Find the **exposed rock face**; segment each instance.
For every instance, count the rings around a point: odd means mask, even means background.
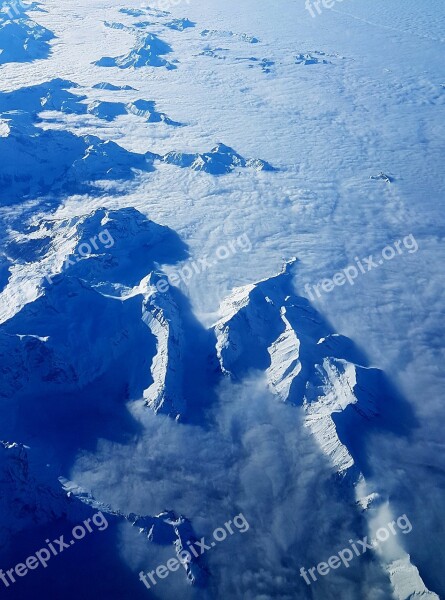
[[[212,331],[206,331],[192,320],[180,291],[169,287],[156,264],[185,258],[187,253],[173,232],[154,223],[133,209],[114,210],[98,209],[83,217],[43,221],[30,226],[27,236],[18,236],[6,245],[7,256],[20,259],[22,273],[40,271],[35,297],[22,297],[22,305],[4,316],[0,332],[3,373],[0,396],[26,405],[32,389],[35,407],[17,430],[26,435],[40,406],[49,412],[51,423],[65,427],[63,405],[81,391],[82,400],[72,410],[90,414],[91,408],[103,415],[110,403],[143,398],[150,409],[178,420],[199,417],[203,405],[196,400],[202,387],[208,393],[222,375],[239,382],[253,373],[264,374],[269,389],[279,401],[291,403],[302,412],[304,422],[342,482],[355,487],[357,503],[367,512],[377,510],[382,501],[380,493],[366,488],[367,467],[364,446],[369,427],[379,418],[379,427],[394,427],[398,417],[396,403],[384,412],[384,377],[377,369],[370,369],[351,341],[336,333],[306,299],[296,295],[291,282],[296,260],[290,261],[279,275],[235,290],[221,305],[221,318]],[[12,526],[20,521],[24,510],[29,519],[44,523],[52,517],[67,518],[88,506],[135,525],[152,542],[173,545],[179,557],[193,533],[187,519],[168,511],[157,516],[127,515],[95,500],[91,494],[62,479],[63,489],[48,478],[45,469],[30,470],[25,447],[14,444],[2,444],[3,472],[1,484],[7,487],[4,497],[16,494],[15,513],[7,516]],[[396,588],[400,569],[410,569],[416,591],[416,570],[401,549],[396,563],[384,564]],[[189,582],[199,584],[205,582],[205,568],[194,560],[183,565]],[[212,380],[204,378],[209,365],[218,366]],[[12,273],[2,294],[7,298],[11,285]],[[107,389],[108,398],[98,398],[97,389]],[[11,420],[8,431],[15,432],[16,424]],[[88,244],[90,252],[80,252]]]
[[[333,332],[331,327],[306,299],[296,295],[292,287],[292,276],[295,260],[290,260],[280,275],[234,290],[221,307],[222,318],[215,326],[217,355],[222,372],[234,380],[239,380],[255,372],[265,372],[269,388],[278,399],[301,407],[304,412],[304,421],[323,453],[327,456],[343,484],[354,487],[358,506],[365,512],[369,524],[385,503],[382,494],[369,490],[364,475],[368,471],[364,449],[369,429],[379,420],[379,427],[396,431],[399,418],[395,397],[383,411],[387,392],[384,373],[366,366],[365,360],[350,340]],[[382,567],[387,571],[398,598],[439,598],[436,594],[427,590],[409,555],[394,541],[394,551],[398,558],[393,563],[381,558]]]
[[[144,393],[147,404],[156,412],[161,411],[175,417],[185,414],[186,406],[183,396],[183,391],[184,374],[183,370],[184,340],[184,333],[181,326],[181,320],[178,308],[170,294],[157,291],[156,285],[163,277],[154,272],[148,279],[148,290],[144,299],[142,319],[156,339],[157,350],[152,362],[151,371],[153,383]]]
[[[242,378],[252,369],[266,371],[269,389],[281,399],[303,407],[306,414],[306,423],[323,451],[330,457],[338,473],[344,475],[355,466],[354,460],[344,443],[340,441],[333,418],[334,414],[339,415],[351,405],[363,415],[364,422],[378,412],[370,400],[366,403],[360,402],[354,392],[357,384],[356,370],[366,373],[366,368],[352,362],[354,355],[353,343],[334,333],[326,322],[310,305],[306,299],[296,296],[292,289],[292,271],[295,261],[290,261],[280,275],[234,291],[232,295],[226,299],[222,308],[222,317],[215,327],[217,338],[217,352],[222,371],[236,378]]]
[[[166,60],[164,56],[172,52],[171,47],[157,36],[150,33],[143,36],[139,36],[134,47],[128,54],[116,57],[103,57],[95,63],[99,67],[118,67],[121,69],[131,68],[152,67],[165,67],[170,70],[176,69],[176,65]]]
[[[215,175],[220,175],[229,173],[238,168],[251,168],[257,171],[272,171],[276,170],[267,162],[259,159],[245,159],[234,150],[226,145],[220,143],[209,152],[203,153],[190,154],[174,152],[170,152],[163,156],[163,160],[170,164],[185,168],[190,168],[197,171],[203,171]]]

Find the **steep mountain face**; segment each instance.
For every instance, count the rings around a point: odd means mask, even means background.
[[[181,318],[179,309],[171,295],[159,292],[156,285],[163,280],[162,274],[152,273],[147,280],[147,291],[144,295],[143,313],[142,319],[156,339],[157,349],[151,367],[153,383],[144,393],[147,405],[156,412],[161,411],[173,416],[178,417],[186,412],[186,404],[183,396],[184,380],[184,366],[183,362],[184,350],[184,334],[181,324]]]
[[[323,450],[331,459],[338,473],[344,475],[357,466],[346,445],[341,442],[333,418],[350,407],[363,417],[363,425],[379,411],[368,396],[368,402],[359,399],[355,394],[358,369],[365,373],[367,368],[351,361],[360,358],[351,341],[335,334],[321,316],[313,309],[305,298],[296,296],[292,289],[292,271],[297,263],[290,261],[279,276],[237,290],[225,300],[220,321],[216,324],[217,352],[222,371],[238,379],[244,378],[251,369],[265,371],[270,389],[282,400],[303,407],[306,414],[306,423]]]
[[[251,168],[257,171],[274,171],[275,169],[265,161],[258,159],[245,159],[231,148],[225,145],[220,143],[209,152],[200,154],[191,154],[172,152],[167,153],[162,159],[166,162],[184,168],[190,168],[197,171],[203,171],[215,175],[220,175],[234,171],[237,168]]]
[[[6,3],[4,8],[0,13],[0,65],[12,62],[30,62],[36,59],[40,59],[47,58],[50,53],[50,46],[49,42],[55,37],[53,33],[44,27],[35,22],[28,16],[27,12],[31,10],[39,10],[40,3],[35,2],[30,4],[25,4],[21,2]]]
[[[409,409],[394,393],[382,372],[367,366],[364,358],[351,341],[333,332],[330,326],[305,298],[295,295],[292,284],[292,275],[297,262],[293,259],[287,263],[280,275],[235,290],[224,302],[221,312],[222,316],[215,326],[217,354],[222,372],[235,380],[241,380],[253,372],[265,372],[269,388],[280,400],[301,407],[304,412],[304,421],[323,453],[329,458],[341,485],[354,486],[357,505],[371,523],[385,503],[385,491],[370,490],[366,483],[366,477],[371,474],[366,458],[366,439],[374,427],[402,435],[403,429],[398,422],[414,423]],[[395,542],[396,560],[380,559],[393,585],[397,599],[418,597],[438,600],[438,596],[427,589],[408,554]]]
[[[188,583],[198,587],[204,587],[208,576],[208,573],[203,560],[188,551],[188,543],[193,544],[198,541],[189,520],[180,515],[176,515],[173,511],[165,511],[154,517],[142,517],[131,514],[127,518],[133,526],[139,529],[140,533],[147,537],[150,542],[161,545],[173,545],[178,559],[185,571]],[[185,551],[190,555],[190,561],[185,561],[181,559],[181,553]]]
[[[85,114],[87,106],[81,103],[87,96],[73,93],[67,90],[78,90],[80,86],[69,80],[65,80],[58,77],[47,82],[31,86],[21,87],[13,91],[0,93],[0,112],[10,112],[12,106],[17,111],[22,111],[31,113],[35,119],[41,111],[57,111],[68,114]]]
[[[121,69],[148,67],[164,67],[170,70],[177,69],[176,65],[164,58],[164,56],[172,52],[171,47],[157,36],[150,33],[138,38],[133,49],[127,54],[113,58],[111,57],[103,57],[94,63],[101,67],[117,67]]]
[[[14,347],[4,365],[3,396],[9,396],[15,388],[45,383],[48,387],[64,385],[66,389],[82,388],[108,372],[113,364],[120,363],[129,397],[137,397],[144,387],[138,373],[144,372],[147,379],[150,359],[152,384],[146,388],[145,397],[150,407],[176,417],[187,412],[183,394],[186,333],[183,328],[181,312],[170,290],[161,290],[162,273],[152,272],[156,261],[178,260],[184,252],[169,231],[147,220],[134,210],[106,211],[101,209],[87,216],[72,220],[42,221],[21,244],[18,236],[6,246],[6,252],[15,262],[20,261],[25,272],[39,263],[41,270],[40,299],[26,306],[3,325],[1,332],[4,347]],[[307,424],[340,473],[345,474],[355,462],[337,434],[334,418],[350,407],[365,421],[379,413],[372,392],[359,394],[356,390],[357,385],[366,389],[374,371],[359,365],[361,357],[350,341],[334,333],[304,298],[296,297],[291,284],[292,261],[280,276],[235,291],[223,304],[221,321],[216,326],[216,354],[222,372],[240,380],[252,369],[265,371],[272,391],[283,400],[303,407],[307,414]],[[134,363],[130,372],[123,368],[124,360],[137,346],[141,362]],[[109,352],[104,354],[100,331],[107,331]],[[94,248],[92,241],[98,231],[107,232],[102,244],[97,235]],[[168,239],[171,256],[161,255]],[[54,243],[48,245],[48,240],[65,239],[65,246]],[[174,242],[178,249],[174,256]],[[82,350],[87,345],[88,355]]]
[[[163,546],[172,546],[180,557],[186,541],[196,542],[196,535],[188,519],[171,511],[165,511],[156,516],[126,515],[95,499],[90,493],[71,482],[62,478],[58,481],[54,474],[54,469],[34,457],[31,449],[16,443],[0,442],[0,503],[2,518],[0,522],[1,541],[0,546],[0,558],[5,561],[15,536],[29,528],[47,525],[59,520],[66,520],[74,524],[78,524],[100,511],[106,518],[109,524],[120,524],[137,529],[148,542]],[[193,584],[200,585],[205,581],[206,573],[204,562],[192,554],[189,561],[179,560],[188,581]]]
[[[211,338],[194,320],[180,292],[169,286],[163,273],[156,270],[156,264],[174,263],[187,257],[184,245],[174,232],[147,219],[136,210],[130,208],[117,211],[100,209],[84,216],[67,219],[44,219],[30,226],[27,235],[12,234],[13,240],[5,242],[5,252],[16,265],[2,293],[2,301],[14,303],[22,281],[21,305],[9,306],[2,316],[3,324],[0,328],[4,375],[0,387],[0,395],[10,399],[40,390],[42,394],[71,393],[92,388],[112,373],[115,389],[126,399],[144,397],[151,408],[175,417],[185,416],[188,412],[186,398],[194,405],[205,391],[199,389],[208,368],[208,359],[211,354]],[[202,365],[202,375],[190,377],[186,367],[191,362]]]
[[[420,576],[418,569],[411,563],[409,555],[405,556],[390,563],[387,569],[397,597],[402,599],[407,598],[410,600],[440,600],[438,595],[429,591]]]
[[[14,204],[24,199],[44,195],[51,197],[63,197],[68,194],[83,193],[100,193],[102,182],[134,181],[138,173],[154,171],[154,161],[161,161],[178,166],[217,175],[233,172],[237,168],[250,168],[256,170],[274,170],[268,163],[258,159],[244,159],[232,149],[220,144],[208,153],[191,155],[175,152],[159,155],[148,151],[144,153],[131,152],[111,140],[105,140],[93,135],[77,135],[68,131],[50,129],[44,130],[36,125],[36,113],[43,108],[40,88],[35,95],[36,101],[27,108],[31,111],[17,110],[1,113],[3,128],[0,137],[0,153],[5,157],[0,174],[1,191],[0,200],[1,204]],[[111,120],[120,114],[127,113],[147,116],[149,121],[163,121],[171,125],[180,125],[170,120],[161,113],[149,112],[154,106],[138,103],[132,104],[127,107],[110,104],[94,103],[84,109],[70,95],[63,94],[57,101],[63,105],[65,111],[72,110],[96,113],[106,120]],[[23,95],[17,95],[18,106],[23,105]],[[53,101],[52,93],[47,96]]]
[[[102,180],[113,181],[134,179],[136,169],[147,171],[152,170],[152,156],[129,152],[114,142],[102,140],[96,136],[78,136],[67,131],[49,130],[45,131],[35,126],[29,113],[21,111],[3,112],[3,119],[7,122],[9,129],[8,135],[0,138],[0,151],[5,158],[0,176],[2,187],[1,199],[2,204],[10,204],[19,202],[23,199],[43,195],[50,195],[83,192],[94,189],[94,182]]]
[[[167,125],[178,127],[183,125],[182,124],[171,119],[164,113],[161,113],[156,110],[154,101],[149,101],[140,99],[126,105],[126,112],[147,118],[147,122],[154,123],[164,122]]]
[[[154,123],[164,122],[168,125],[177,126],[182,125],[169,118],[166,114],[158,112],[154,101],[139,99],[129,102],[117,102],[110,100],[97,100],[89,101],[88,95],[83,93],[81,86],[69,80],[57,78],[32,86],[21,87],[11,92],[0,92],[0,114],[4,112],[7,119],[10,107],[14,106],[15,110],[31,113],[36,122],[45,121],[39,118],[39,113],[46,111],[54,111],[69,115],[82,115],[91,114],[100,119],[110,122],[123,115],[132,114],[147,118],[147,122]],[[122,91],[137,91],[129,86],[116,86],[103,82],[92,86],[92,89],[104,90],[105,92]],[[73,93],[69,90],[75,90],[79,93]]]
[[[110,211],[100,209],[85,217],[41,222],[34,232],[34,240],[53,239],[53,244],[45,245],[43,253],[36,252],[36,246],[28,236],[22,243],[6,243],[6,253],[21,261],[23,272],[34,271],[34,261],[39,262],[41,279],[35,281],[38,299],[23,306],[13,318],[8,318],[1,328],[0,334],[4,360],[0,394],[11,399],[19,390],[44,389],[46,394],[63,388],[65,392],[83,389],[114,369],[114,384],[125,389],[128,397],[139,397],[149,380],[149,366],[155,350],[152,335],[142,319],[148,320],[148,313],[157,314],[158,308],[147,301],[143,306],[143,296],[137,286],[158,260],[175,260],[185,253],[174,233],[150,221],[133,209]],[[12,280],[2,294],[7,297]],[[59,237],[64,239],[65,246],[56,243]],[[118,363],[120,373],[126,374],[121,378],[115,368]],[[170,256],[164,252],[163,247],[168,247]]]
[[[7,363],[3,365],[4,375],[1,394],[11,398],[10,393],[18,381],[20,386],[39,389],[44,383],[47,391],[62,385],[65,391],[81,389],[109,371],[113,364],[118,363],[123,367],[124,360],[134,345],[140,349],[139,357],[131,368],[133,374],[127,373],[129,380],[120,382],[116,373],[115,384],[128,385],[130,396],[136,392],[134,386],[147,367],[152,345],[147,330],[141,325],[138,329],[133,326],[140,319],[141,301],[134,298],[122,303],[118,298],[110,299],[87,285],[80,279],[68,276],[59,281],[54,281],[53,285],[48,285],[46,292],[40,299],[24,308],[17,316],[2,327],[4,346],[10,345],[11,352],[6,355]],[[107,352],[104,356],[104,343],[99,331],[107,331]]]
[[[93,407],[100,417],[110,404],[143,397],[148,408],[177,420],[203,420],[206,400],[199,400],[200,387],[208,392],[216,388],[221,375],[237,383],[257,373],[264,373],[270,391],[281,401],[291,403],[303,411],[304,422],[322,451],[329,458],[341,484],[355,487],[357,504],[372,516],[381,504],[385,492],[367,489],[366,439],[373,427],[401,433],[396,417],[405,411],[404,422],[409,422],[407,408],[393,397],[390,411],[383,406],[391,391],[382,373],[370,367],[350,340],[336,333],[306,299],[295,295],[292,282],[297,261],[291,260],[277,276],[234,290],[221,307],[221,318],[212,330],[204,332],[188,315],[181,293],[168,285],[164,274],[155,267],[159,263],[174,263],[187,255],[175,233],[150,221],[133,209],[114,211],[99,209],[88,215],[71,219],[45,220],[30,226],[29,234],[21,240],[19,235],[5,245],[5,252],[13,261],[34,272],[37,260],[42,278],[36,282],[37,296],[4,321],[0,329],[0,343],[3,373],[0,394],[7,403],[15,402],[30,414],[19,422],[12,416],[3,422],[11,438],[31,438],[38,412],[44,407],[50,416],[51,426],[63,431],[66,410],[57,398],[77,399],[70,412],[85,413]],[[156,517],[127,516],[111,511],[133,523],[150,539],[175,546],[179,555],[190,532],[186,521],[170,512]],[[10,486],[25,481],[24,495],[28,494],[26,476],[26,459],[23,448],[5,445],[4,451],[13,450],[15,468],[7,481]],[[189,582],[204,584],[205,571],[193,562],[184,566]],[[411,589],[419,590],[419,574],[401,549],[397,558],[412,575]],[[44,498],[49,494],[61,517],[67,500],[62,494],[45,491]],[[383,564],[398,590],[400,569],[393,561]],[[82,502],[96,506],[90,493],[76,491]],[[69,442],[60,448],[68,461],[74,446]],[[212,364],[219,367],[209,379],[205,373]],[[107,400],[98,400],[98,390],[107,389]],[[199,365],[200,377],[189,375]],[[48,429],[48,441],[56,439]],[[11,279],[2,294],[7,296]],[[71,494],[77,487],[69,484]]]
[[[2,421],[4,430],[19,438],[34,438],[37,427],[49,446],[57,443],[58,460],[70,460],[70,451],[78,446],[79,439],[60,443],[61,436],[71,437],[67,415],[82,415],[91,421],[93,430],[99,431],[114,403],[120,403],[123,409],[125,400],[145,397],[150,408],[177,417],[186,415],[187,407],[183,398],[185,383],[180,371],[187,356],[179,309],[170,294],[159,292],[155,284],[164,276],[152,270],[157,262],[173,262],[187,257],[184,246],[173,232],[150,221],[133,209],[114,211],[99,209],[85,216],[69,219],[44,220],[30,227],[30,236],[15,236],[6,246],[6,252],[25,269],[33,270],[35,260],[41,265],[38,297],[17,310],[0,328],[1,384],[2,412],[10,405],[10,416]],[[151,542],[165,546],[172,546],[179,558],[189,543],[197,540],[190,521],[170,510],[155,516],[127,515],[95,500],[91,493],[62,478],[62,489],[52,469],[35,460],[30,464],[28,451],[23,445],[4,443],[0,446],[0,483],[3,508],[0,525],[5,552],[16,533],[29,526],[45,525],[59,519],[73,521],[91,516],[93,511],[101,510],[113,522],[128,522]],[[193,556],[189,561],[180,560],[187,581],[195,585],[204,585],[207,570],[201,559]],[[22,418],[16,419],[17,411],[23,411]],[[59,238],[65,240],[65,245],[57,243]]]
[[[400,504],[373,470],[368,450],[374,432],[407,437],[418,424],[411,409],[382,371],[371,366],[352,341],[336,332],[320,312],[293,288],[298,275],[296,258],[287,262],[280,274],[237,288],[221,304],[218,323],[207,329],[196,317],[197,308],[163,273],[187,261],[198,275],[195,249],[226,241],[233,231],[252,231],[263,250],[279,256],[310,250],[304,236],[293,246],[285,219],[301,218],[300,233],[327,234],[326,223],[351,213],[345,202],[351,182],[368,200],[368,188],[359,188],[363,163],[376,174],[400,142],[399,119],[412,118],[406,109],[411,102],[428,116],[414,121],[420,144],[433,167],[438,127],[432,125],[443,100],[443,84],[425,80],[426,62],[413,61],[420,73],[408,72],[385,57],[384,77],[392,82],[382,89],[382,69],[363,63],[363,49],[348,61],[334,48],[312,50],[296,44],[295,30],[274,36],[295,7],[273,5],[277,15],[258,35],[234,31],[234,21],[213,3],[201,3],[212,18],[203,23],[137,2],[122,8],[111,2],[15,2],[0,7],[0,568],[20,561],[44,539],[101,511],[111,523],[109,538],[98,536],[65,571],[55,569],[37,590],[15,587],[19,598],[144,598],[148,593],[137,578],[139,562],[175,554],[182,566],[167,598],[339,598],[438,600],[428,589],[431,574],[413,544],[405,551],[401,535],[381,551],[370,549],[362,571],[339,571],[331,587],[297,585],[296,562],[327,523],[340,534],[373,535]],[[253,519],[251,535],[220,547],[211,557],[180,558],[193,543],[247,505]],[[396,231],[405,218],[395,191],[388,214],[363,203],[344,232],[355,232],[365,220],[375,235],[381,223]],[[435,45],[431,22],[426,36],[383,19],[379,25],[336,10],[322,16]],[[225,280],[252,281],[250,262],[239,278],[237,266],[219,266]],[[371,184],[394,190],[403,177],[370,175]],[[251,2],[247,28],[267,9]],[[268,144],[269,162],[248,156],[263,156],[256,143]],[[333,139],[332,165],[341,166],[341,178],[326,158]],[[369,99],[386,96],[383,112]],[[132,205],[181,232],[152,221]],[[90,582],[104,579],[102,594]],[[203,289],[209,291],[217,263]],[[384,144],[377,131],[385,123]]]
[[[48,467],[30,464],[28,450],[22,445],[14,443],[0,442],[0,486],[1,490],[0,501],[2,517],[0,523],[2,554],[12,542],[12,535],[30,527],[34,524],[43,524],[67,514],[71,509],[70,504],[62,490],[56,487],[52,488],[49,484],[50,477]]]
[[[85,215],[69,218],[37,218],[23,227],[22,223],[12,223],[1,244],[4,277],[1,298],[0,324],[18,314],[23,307],[41,297],[60,274],[76,276],[86,284],[116,296],[121,288],[127,290],[137,284],[153,267],[157,260],[168,262],[184,259],[187,255],[183,244],[175,233],[150,221],[137,211],[130,208],[117,211],[97,210]]]

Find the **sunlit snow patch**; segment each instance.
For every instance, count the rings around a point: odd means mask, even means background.
[[[163,58],[163,56],[172,52],[172,47],[154,34],[149,33],[141,37],[139,37],[133,49],[128,53],[124,55],[116,57],[103,57],[92,64],[102,67],[117,67],[121,69],[132,68],[138,68],[150,66],[153,67],[165,67],[170,70],[178,68],[175,65]]]

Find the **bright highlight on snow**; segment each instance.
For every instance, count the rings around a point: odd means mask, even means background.
[[[445,120],[443,61],[445,9],[442,1],[324,0],[257,2],[253,0],[60,0],[10,1],[0,4],[0,586],[6,598],[61,600],[181,599],[434,600],[445,597],[443,528],[445,473],[443,454],[444,386],[443,124]]]

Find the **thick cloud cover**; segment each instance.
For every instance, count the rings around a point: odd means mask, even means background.
[[[198,534],[210,537],[214,530],[242,511],[250,526],[249,531],[232,536],[205,555],[211,574],[209,591],[195,593],[200,596],[207,594],[211,597],[278,598],[310,597],[317,598],[336,598],[341,588],[342,598],[357,598],[363,589],[374,589],[369,598],[384,599],[388,589],[379,567],[370,560],[370,556],[359,558],[348,570],[344,569],[308,588],[299,574],[300,566],[311,567],[342,549],[351,537],[356,539],[366,534],[366,525],[354,507],[353,490],[340,484],[332,474],[332,469],[303,425],[301,409],[285,405],[266,392],[265,380],[258,376],[243,384],[222,383],[217,406],[212,411],[213,427],[209,430],[175,422],[161,415],[155,416],[136,402],[129,406],[133,416],[143,424],[145,432],[129,443],[119,445],[102,439],[96,452],[79,456],[71,477],[91,490],[97,498],[106,497],[114,507],[143,514],[155,514],[166,508],[171,508],[191,519]],[[150,571],[171,556],[164,550],[151,550],[123,535],[120,551],[123,558],[136,574],[141,569]],[[156,588],[161,598],[174,598],[176,593],[186,594],[181,581],[182,573],[176,573]]]

